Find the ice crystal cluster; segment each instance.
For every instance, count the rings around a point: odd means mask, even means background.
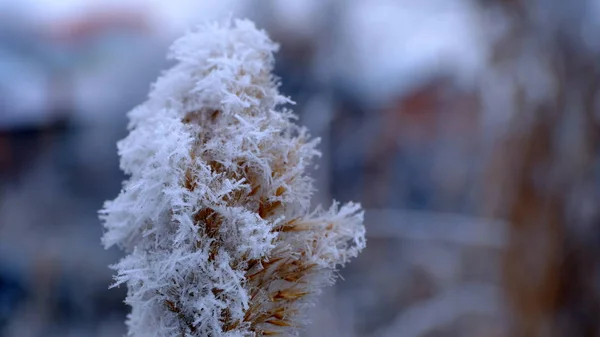
[[[115,267],[117,271],[115,286],[126,283],[128,290],[126,302],[132,309],[127,321],[130,336],[241,336],[296,335],[308,308],[322,287],[333,282],[335,269],[357,255],[365,245],[363,215],[359,205],[351,203],[341,206],[335,203],[329,210],[309,210],[314,181],[305,172],[318,152],[305,129],[294,124],[294,114],[280,106],[291,101],[279,94],[277,81],[271,73],[277,46],[248,20],[231,20],[223,23],[207,24],[177,40],[169,51],[176,64],[162,75],[153,86],[147,101],[130,112],[129,135],[118,143],[121,167],[129,176],[117,198],[107,202],[100,214],[106,230],[102,240],[106,248],[117,244],[128,253]]]

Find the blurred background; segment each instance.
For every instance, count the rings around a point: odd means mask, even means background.
[[[104,201],[118,195],[124,175],[119,171],[116,141],[126,136],[126,112],[144,101],[153,80],[170,65],[165,56],[170,42],[202,21],[238,16],[251,18],[281,45],[276,58],[276,73],[282,80],[281,91],[298,102],[293,108],[315,136],[320,137],[324,155],[314,173],[319,191],[315,202],[358,200],[366,208],[367,248],[359,258],[340,272],[343,279],[324,293],[303,336],[357,337],[452,336],[600,336],[599,129],[600,2],[596,0],[185,0],[0,0],[0,336],[18,337],[57,336],[122,336],[125,332],[125,287],[108,290],[113,272],[107,267],[120,259],[121,252],[101,248],[102,229],[96,214]]]

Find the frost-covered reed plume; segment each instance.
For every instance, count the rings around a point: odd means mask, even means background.
[[[271,74],[277,46],[249,21],[237,20],[220,24],[206,25],[174,42],[170,55],[178,63],[161,76],[152,88],[147,101],[130,112],[130,134],[118,144],[122,168],[130,177],[115,200],[107,202],[100,214],[106,230],[103,240],[105,247],[119,245],[129,254],[114,267],[117,271],[115,286],[126,283],[128,290],[126,301],[133,309],[127,321],[130,336],[235,336],[296,335],[306,310],[322,287],[333,282],[335,269],[357,255],[365,245],[362,210],[358,204],[334,205],[328,210],[308,210],[314,182],[304,174],[313,157],[319,154],[305,129],[292,123],[294,114],[278,106],[292,102],[279,94],[276,81]]]

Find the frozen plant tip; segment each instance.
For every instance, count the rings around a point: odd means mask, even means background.
[[[363,214],[358,204],[334,205],[329,209],[310,211],[310,198],[313,192],[313,181],[305,173],[313,158],[319,154],[305,129],[294,124],[295,115],[279,106],[292,102],[279,94],[277,82],[272,74],[276,45],[249,20],[237,20],[218,24],[205,25],[177,40],[170,49],[170,56],[178,63],[160,77],[152,88],[147,101],[130,112],[129,135],[118,143],[121,167],[129,176],[116,200],[108,201],[100,214],[106,230],[102,240],[106,248],[117,244],[128,253],[115,267],[117,271],[115,286],[126,284],[129,291],[125,302],[132,307],[127,322],[129,336],[244,336],[297,335],[307,309],[321,289],[334,281],[334,271],[365,248]]]

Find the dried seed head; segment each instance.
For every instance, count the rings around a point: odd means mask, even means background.
[[[114,267],[117,271],[115,285],[128,284],[128,295],[126,301],[132,308],[128,323],[130,336],[240,336],[295,335],[308,306],[323,287],[333,281],[333,270],[358,254],[365,245],[362,210],[355,204],[340,206],[336,203],[328,210],[309,211],[314,182],[304,174],[313,157],[319,154],[305,129],[292,123],[295,116],[289,111],[277,108],[290,100],[278,94],[277,84],[271,73],[277,46],[249,21],[239,20],[222,24],[207,25],[175,42],[170,55],[178,62],[155,83],[147,101],[130,112],[130,134],[118,144],[122,169],[131,176],[115,200],[106,203],[101,215],[106,231],[103,240],[106,247],[118,244],[129,254]]]

